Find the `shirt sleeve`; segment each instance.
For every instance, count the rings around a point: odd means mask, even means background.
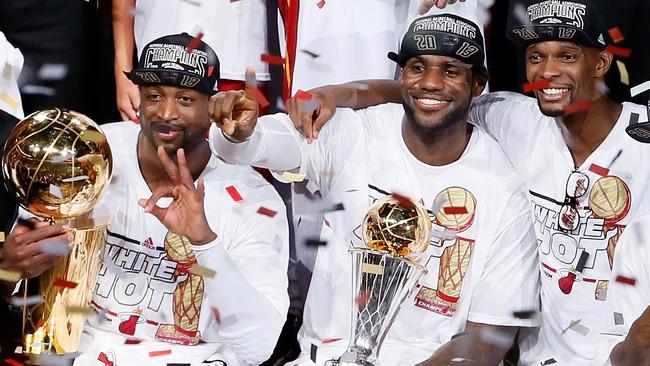
[[[537,242],[532,224],[532,219],[528,201],[523,189],[518,189],[513,192],[504,208],[501,215],[496,238],[492,243],[484,270],[478,283],[474,290],[470,307],[468,320],[472,322],[504,326],[521,326],[528,327],[537,326],[539,322],[536,317],[526,319],[515,317],[514,313],[520,311],[539,311],[539,264]]]
[[[287,273],[289,244],[287,219],[284,205],[280,199],[264,200],[258,191],[273,188],[269,187],[247,192],[247,200],[251,202],[248,207],[244,206],[240,215],[229,223],[232,227],[219,231],[225,234],[206,246],[193,246],[198,264],[216,270],[216,275],[212,278],[205,277],[205,291],[215,318],[214,309],[218,312],[219,320],[213,319],[218,325],[219,336],[244,364],[258,365],[270,357],[283,326],[289,304],[287,289],[288,284]],[[276,214],[263,215],[256,212],[260,206]]]
[[[624,334],[628,333],[633,322],[643,313],[650,302],[650,274],[648,268],[649,263],[648,258],[648,240],[650,233],[647,228],[650,223],[650,216],[646,216],[627,226],[616,247],[612,272],[610,297],[613,304],[613,312],[622,314]],[[625,281],[617,281],[618,276],[635,280],[634,284],[625,283]],[[613,318],[617,320],[617,314]]]

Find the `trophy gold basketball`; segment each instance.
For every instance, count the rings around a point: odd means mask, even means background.
[[[72,307],[83,308],[89,304],[100,262],[98,255],[104,246],[109,218],[91,219],[91,212],[109,183],[112,171],[112,156],[106,137],[96,123],[82,114],[72,111],[56,108],[35,112],[18,123],[8,138],[3,151],[2,170],[5,184],[16,196],[21,206],[31,213],[52,224],[62,222],[68,225],[74,238],[74,246],[68,254],[60,258],[53,267],[40,276],[40,293],[44,302],[30,307],[23,305],[23,319],[24,353],[36,354],[55,351],[60,354],[76,351],[85,319],[84,311],[69,311]],[[62,280],[74,286],[55,286],[56,280]],[[26,295],[26,284],[23,288]]]
[[[353,294],[351,335],[347,351],[337,360],[328,361],[328,365],[356,365],[373,366],[378,356],[381,344],[398,312],[400,306],[414,287],[422,275],[426,273],[426,269],[416,262],[418,254],[426,250],[428,245],[431,222],[426,209],[417,203],[388,196],[375,202],[368,210],[362,226],[364,241],[367,248],[351,249],[352,263],[352,288]]]

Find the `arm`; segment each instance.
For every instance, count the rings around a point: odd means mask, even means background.
[[[498,365],[503,359],[508,350],[512,344],[517,332],[517,327],[511,327],[499,326],[476,323],[468,321],[464,333],[448,342],[437,350],[432,357],[417,366],[465,365],[463,366],[485,366]]]
[[[610,360],[613,366],[646,366],[650,365],[650,305],[644,312],[633,324],[625,340],[615,346],[610,356]]]
[[[139,108],[140,101],[138,87],[131,82],[124,74],[123,71],[130,71],[133,66],[133,51],[135,46],[134,35],[134,18],[129,9],[135,8],[135,0],[114,0],[112,6],[113,32],[115,56],[114,59],[114,71],[116,83],[116,103],[121,116],[125,120],[137,120],[136,112]]]

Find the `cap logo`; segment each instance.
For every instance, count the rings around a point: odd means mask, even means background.
[[[434,17],[436,18],[427,17],[415,21],[413,25],[413,32],[433,30],[455,34],[464,37],[472,39],[476,38],[477,29],[472,25],[457,19],[446,17]]]
[[[187,52],[185,47],[177,44],[149,44],[144,56],[143,68],[157,68],[163,63],[169,62],[187,66],[186,71],[195,73],[201,76],[205,75],[205,66],[208,62],[207,53],[197,48],[190,53]],[[169,64],[162,66],[169,69]]]
[[[198,77],[183,75],[181,80],[179,83],[180,86],[188,88],[192,88],[199,83],[201,79]]]
[[[140,78],[146,82],[151,83],[156,82],[160,82],[160,80],[156,74],[152,72],[144,72],[138,71],[134,73]]]
[[[584,27],[584,22],[583,18],[586,13],[586,5],[570,1],[552,0],[547,0],[542,2],[528,6],[527,13],[531,22],[534,22],[538,19],[543,18],[564,18],[568,20],[565,22],[559,21],[562,23],[566,23],[581,29]],[[549,23],[548,19],[543,21],[539,23]]]
[[[425,50],[434,50],[437,48],[436,45],[436,41],[435,36],[431,35],[414,35],[413,38],[416,42],[417,47],[420,51]]]
[[[463,42],[463,43],[459,49],[457,50],[456,54],[464,58],[468,58],[474,54],[479,51],[478,47],[467,42]]]

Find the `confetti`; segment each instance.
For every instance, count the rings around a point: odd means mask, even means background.
[[[221,319],[219,310],[217,308],[213,307],[212,310],[213,315],[215,319],[215,322],[219,325],[221,325]]]
[[[312,362],[316,363],[317,353],[317,346],[312,343],[311,345],[310,352],[310,358]]]
[[[124,343],[124,344],[129,345],[138,344],[142,342],[141,340],[137,339],[126,339]]]
[[[367,273],[371,274],[382,275],[383,273],[384,267],[380,265],[368,263],[363,263],[362,270],[363,273]]]
[[[270,209],[264,207],[260,207],[256,212],[262,215],[268,216],[272,218],[277,214],[277,212]]]
[[[575,269],[578,272],[582,273],[582,270],[583,272],[587,260],[589,256],[589,253],[585,251],[582,251],[578,262]],[[592,168],[594,165],[595,164],[592,164]],[[599,168],[601,167],[595,166]],[[605,168],[600,168],[603,169]]]
[[[319,100],[314,98],[314,99],[307,100],[302,102],[302,106],[304,111],[306,112],[313,111],[320,107],[320,102]]]
[[[318,58],[319,56],[319,55],[313,52],[307,50],[301,49],[300,52],[302,52],[306,54],[312,58]]]
[[[343,338],[326,338],[321,341],[322,344],[327,344],[336,342],[341,340]]]
[[[0,280],[1,280],[14,283],[20,280],[22,276],[22,274],[18,272],[1,269],[0,270]]]
[[[466,207],[446,206],[444,207],[443,208],[443,212],[447,215],[460,214],[464,214],[468,213],[467,209]]]
[[[68,66],[64,64],[54,64],[46,63],[41,66],[37,73],[37,77],[41,80],[60,80],[64,79],[68,72]]]
[[[295,96],[298,100],[307,101],[312,99],[313,98],[313,94],[304,91],[299,89],[296,93]]]
[[[480,338],[485,342],[492,345],[503,348],[508,349],[512,345],[513,339],[509,334],[500,331],[489,329],[484,329],[479,332]]]
[[[61,257],[67,255],[71,249],[67,243],[61,240],[49,239],[45,239],[41,241],[40,248],[41,252],[54,256]]]
[[[608,32],[611,38],[614,42],[614,43],[618,43],[624,40],[624,37],[622,33],[618,27],[614,27],[610,29],[609,28]]]
[[[579,320],[572,320],[568,326],[564,329],[562,330],[562,334],[566,333],[566,331],[574,327],[579,324],[580,324],[581,320],[582,319],[577,319]]]
[[[588,170],[594,173],[604,177],[608,175],[609,171],[609,169],[608,169],[592,163],[589,168]]]
[[[84,175],[80,175],[80,176],[65,178],[60,181],[67,183],[79,181],[83,181],[88,179],[88,176]]]
[[[78,284],[76,282],[68,281],[64,279],[60,278],[56,278],[53,282],[52,285],[56,287],[61,287],[74,289]]]
[[[327,245],[327,241],[322,241],[318,239],[308,239],[305,241],[305,245],[310,246],[323,246]]]
[[[294,207],[294,215],[305,215],[315,213],[322,213],[340,211],[345,210],[343,203],[332,203],[331,201],[323,200],[315,200],[307,204],[301,205]]]
[[[262,61],[269,64],[276,65],[283,65],[285,62],[284,58],[276,55],[262,54],[261,57],[261,61]]]
[[[63,197],[62,191],[61,190],[58,186],[51,184],[49,186],[49,193],[57,198],[62,199]]]
[[[6,358],[2,361],[10,365],[15,366],[23,366],[23,363],[20,362],[13,359],[7,358]]]
[[[540,80],[540,81],[529,83],[524,84],[523,87],[524,93],[528,93],[537,90],[549,87],[551,83],[547,80]]]
[[[625,85],[629,85],[629,74],[625,65],[622,61],[618,60],[616,60],[616,64],[619,72],[620,78],[620,82]]]
[[[261,108],[265,108],[269,106],[270,104],[267,98],[266,97],[259,88],[258,88],[253,89],[253,90],[260,106]]]
[[[91,307],[87,306],[73,305],[69,305],[67,306],[66,307],[66,311],[71,314],[73,313],[80,314],[90,314],[94,311]]]
[[[620,275],[618,275],[615,280],[616,282],[621,283],[626,285],[635,286],[636,282],[636,279],[627,277]]]
[[[216,271],[206,267],[195,264],[189,270],[190,273],[207,278],[214,278],[216,275]]]
[[[540,365],[545,366],[557,363],[557,361],[551,358],[552,359],[548,359],[544,361],[542,361],[544,362]]]
[[[367,291],[361,291],[358,296],[355,300],[356,303],[359,307],[360,308],[364,307],[368,300],[370,296]]]
[[[21,90],[22,94],[33,95],[37,95],[54,96],[56,95],[56,91],[54,88],[42,86],[40,85],[36,85],[28,84],[30,85],[25,85]]]
[[[632,51],[630,49],[616,46],[615,46],[610,45],[606,46],[605,51],[613,54],[620,57],[627,58],[629,57]]]
[[[614,312],[613,311],[614,321],[615,325],[623,325],[624,323],[624,319],[622,313]]]
[[[14,297],[10,298],[12,299],[11,304],[18,307],[29,306],[39,304],[43,302],[43,298],[39,295],[34,295],[36,296],[31,296],[23,298],[19,297]]]
[[[400,205],[401,206],[406,209],[411,209],[415,208],[415,205],[412,200],[407,197],[397,193],[392,192],[391,197],[398,201]]]
[[[586,111],[590,109],[590,105],[589,101],[584,100],[580,100],[572,103],[565,107],[563,111],[565,116],[571,115],[578,112],[582,111]]]
[[[0,100],[4,102],[12,109],[16,109],[19,107],[20,103],[14,98],[8,94],[4,92],[0,92]]]
[[[650,89],[650,80],[647,81],[642,83],[638,85],[631,88],[630,91],[631,96],[634,97]]]
[[[231,185],[231,186],[226,187],[226,191],[235,202],[239,202],[243,201],[243,198],[242,197],[234,186]]]
[[[581,336],[586,336],[589,332],[589,328],[588,328],[583,325],[579,323],[578,323],[573,326],[569,328],[571,330],[577,333],[583,335]]]
[[[525,310],[521,311],[517,311],[513,312],[513,316],[519,319],[530,319],[534,317],[535,317],[538,312],[537,310]]]
[[[200,45],[202,37],[203,37],[203,32],[198,32],[198,33],[189,43],[186,49],[186,53],[190,53]]]
[[[325,0],[321,0],[316,4],[319,9],[322,9],[323,8],[325,4]]]
[[[284,172],[283,172],[281,176],[286,180],[290,182],[300,182],[304,181],[305,175],[303,174],[293,173],[286,171]]]
[[[168,350],[152,351],[149,352],[149,357],[155,357],[169,355],[173,352],[169,349]]]
[[[4,243],[5,241],[5,233],[2,231],[0,231],[0,243]]]

